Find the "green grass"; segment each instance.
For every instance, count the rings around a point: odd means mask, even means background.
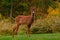
[[[12,36],[0,36],[0,40],[60,40],[60,34],[58,33],[56,34],[32,34],[30,35],[32,36],[28,37],[25,35],[15,35],[13,39]]]

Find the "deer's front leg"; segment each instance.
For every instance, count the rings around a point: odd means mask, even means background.
[[[30,34],[30,29],[31,25],[27,25],[27,30],[26,28],[27,32],[27,35],[29,38]]]

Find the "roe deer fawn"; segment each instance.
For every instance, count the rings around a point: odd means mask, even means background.
[[[26,31],[27,29],[27,33],[28,37],[30,33],[30,29],[32,22],[33,24],[34,18],[34,14],[35,12],[34,7],[31,11],[30,9],[31,13],[32,14],[27,16],[21,15],[17,15],[19,16],[15,17],[15,24],[17,24],[13,27],[12,34],[13,38],[14,36],[14,31],[16,31],[16,35],[17,34],[19,26],[19,25],[24,24],[28,25],[27,26]]]

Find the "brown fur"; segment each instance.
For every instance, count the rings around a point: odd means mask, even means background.
[[[27,26],[26,31],[27,29],[27,33],[28,37],[30,33],[30,29],[32,22],[33,24],[34,17],[34,13],[30,13],[32,14],[27,16],[22,15],[24,16],[18,15],[20,16],[15,17],[15,24],[17,24],[13,27],[12,34],[13,38],[14,36],[14,32],[15,30],[17,35],[18,31],[19,25],[24,24],[28,25]],[[33,11],[34,11],[34,10],[33,9]]]

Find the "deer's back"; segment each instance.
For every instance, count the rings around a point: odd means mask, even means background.
[[[30,15],[28,16],[17,16],[15,19],[15,23],[26,24],[28,24],[31,20],[32,17]]]

